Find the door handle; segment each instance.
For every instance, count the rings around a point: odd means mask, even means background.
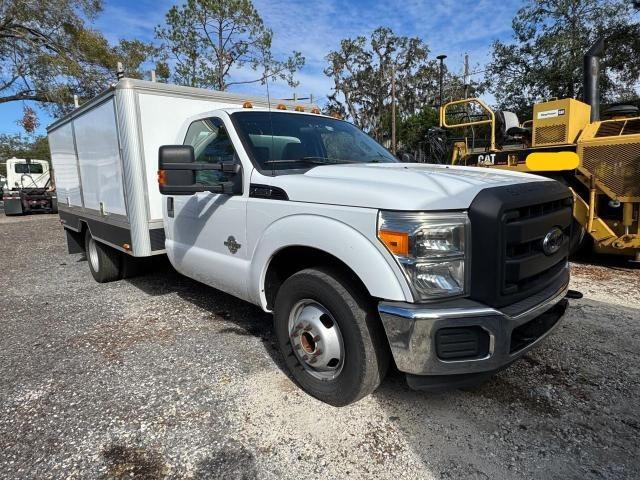
[[[174,218],[174,198],[172,197],[167,197],[167,214],[169,218]]]

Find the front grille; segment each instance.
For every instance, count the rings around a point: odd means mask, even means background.
[[[571,231],[572,215],[572,197],[570,192],[562,183],[549,181],[488,189],[481,192],[472,203],[469,212],[472,234],[471,274],[470,297],[494,307],[503,307],[514,304],[538,293],[565,276]],[[560,229],[563,235],[557,251],[544,250],[543,243],[546,236],[556,228]]]
[[[557,125],[552,125],[534,128],[534,142],[536,145],[549,144],[554,144],[567,143],[566,136],[567,138],[567,128],[565,124],[561,124]]]
[[[621,143],[623,144],[609,145],[583,146],[582,163],[584,168],[612,191],[618,197],[640,197],[640,143]]]
[[[540,283],[545,282],[550,278],[555,278],[565,266],[566,262],[563,253],[568,246],[571,233],[570,225],[567,221],[567,213],[571,206],[567,199],[561,199],[506,211],[503,217],[505,233],[505,259],[502,289],[503,294],[509,295],[528,290]],[[553,227],[560,227],[564,234],[564,248],[554,255],[547,255],[543,250],[543,240]]]

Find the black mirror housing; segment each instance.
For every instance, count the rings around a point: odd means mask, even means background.
[[[196,172],[202,170],[213,170],[236,175],[242,170],[238,163],[221,163],[217,164],[203,163],[196,163],[194,149],[189,145],[164,145],[159,148],[158,173],[158,181],[161,194],[174,195],[190,195],[194,193],[208,191],[216,193],[234,194],[233,182],[223,182],[213,185],[205,185],[196,183]]]
[[[174,169],[179,165],[191,165],[195,164],[195,156],[193,147],[184,145],[164,145],[159,148],[159,167],[158,177],[160,192],[162,194],[179,194],[179,187],[193,187],[196,183],[196,171],[189,169]],[[192,191],[184,194],[190,194],[195,192]]]

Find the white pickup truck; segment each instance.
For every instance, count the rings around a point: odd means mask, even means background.
[[[531,175],[470,168],[401,163],[375,141],[349,123],[319,114],[319,110],[283,103],[271,106],[263,99],[126,79],[48,128],[60,202],[60,213],[71,253],[86,252],[91,273],[100,283],[122,278],[129,257],[167,254],[173,266],[181,273],[273,312],[275,334],[291,375],[310,394],[332,405],[348,405],[377,389],[392,359],[414,389],[428,389],[463,386],[483,379],[512,363],[548,335],[557,325],[567,306],[565,296],[569,279],[568,256],[572,203],[571,192],[559,183]]]

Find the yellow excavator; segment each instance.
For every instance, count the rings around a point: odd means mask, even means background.
[[[572,251],[577,251],[587,235],[592,239],[595,252],[629,255],[631,261],[640,263],[640,112],[636,106],[620,105],[607,109],[600,117],[599,90],[600,60],[605,44],[601,40],[595,43],[584,57],[584,101],[569,98],[546,101],[533,105],[533,118],[521,123],[513,112],[493,110],[478,97],[449,102],[439,109],[440,128],[463,132],[462,136],[453,139],[450,163],[454,164],[503,169],[540,174],[556,179],[568,185],[574,191],[574,233],[572,237]]]

